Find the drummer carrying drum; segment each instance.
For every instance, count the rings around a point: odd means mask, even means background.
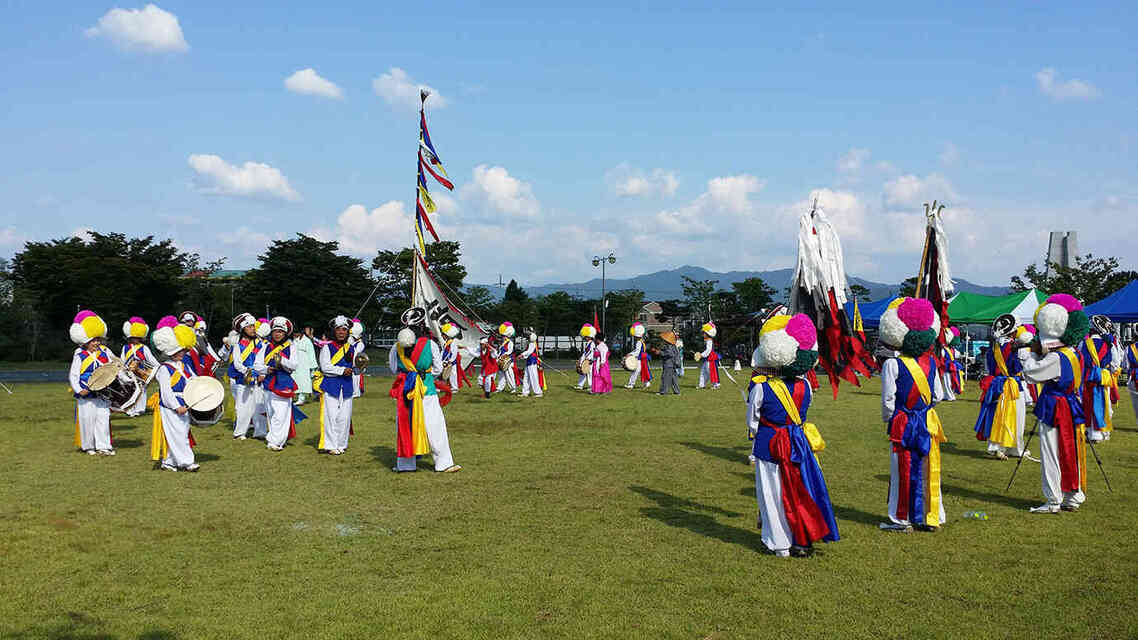
[[[196,346],[197,338],[192,328],[177,323],[172,315],[161,320],[153,335],[154,346],[166,357],[155,376],[159,386],[159,403],[155,413],[152,435],[151,456],[153,460],[160,461],[160,469],[167,471],[198,471],[200,467],[195,461],[190,430],[190,405],[185,397],[188,383],[197,377],[190,366],[183,360],[186,350]]]
[[[91,375],[97,368],[111,363],[115,356],[101,343],[107,334],[107,326],[103,319],[90,310],[83,310],[76,315],[69,329],[70,338],[78,347],[74,353],[69,374],[69,382],[77,404],[74,442],[76,447],[90,455],[116,455],[112,445],[110,427],[110,406],[107,398],[92,391],[88,384]]]

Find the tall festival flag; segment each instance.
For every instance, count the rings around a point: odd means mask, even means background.
[[[798,257],[792,282],[790,300],[790,314],[805,313],[813,320],[818,329],[819,362],[828,375],[835,399],[842,379],[856,386],[860,386],[858,375],[869,377],[877,365],[865,347],[864,337],[845,312],[848,286],[840,240],[815,198],[812,209],[801,216],[798,238]]]
[[[929,299],[940,318],[941,334],[937,340],[942,346],[947,344],[949,325],[948,305],[954,292],[954,288],[949,267],[948,250],[948,243],[943,224],[942,211],[946,206],[934,200],[931,206],[925,202],[926,230],[926,237],[915,288],[915,297]]]
[[[436,242],[440,240],[430,216],[436,212],[436,206],[429,192],[427,176],[449,190],[454,190],[454,185],[447,174],[430,137],[425,116],[425,103],[431,92],[424,89],[420,92],[421,101],[417,158],[417,172],[414,258],[412,262],[411,294],[412,306],[423,308],[427,312],[428,326],[435,338],[443,339],[440,326],[447,323],[456,325],[462,331],[462,337],[459,341],[460,347],[476,349],[483,331],[471,317],[475,314],[467,306],[467,314],[454,302],[462,302],[457,292],[448,288],[450,295],[442,290],[447,287],[446,283],[432,276],[426,257],[426,233]]]

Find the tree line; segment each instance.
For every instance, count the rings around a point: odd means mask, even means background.
[[[132,315],[142,316],[153,326],[161,316],[192,309],[206,319],[214,342],[228,333],[233,315],[247,310],[260,318],[283,314],[299,326],[314,326],[318,335],[332,316],[356,314],[370,291],[376,290],[359,315],[367,328],[397,326],[400,313],[409,306],[412,250],[380,251],[369,261],[340,254],[338,245],[298,233],[295,238],[274,241],[258,259],[257,267],[236,275],[222,271],[224,260],[204,264],[197,254],[181,251],[169,240],[92,232],[88,236],[29,243],[9,261],[0,259],[0,360],[63,359],[71,350],[66,331],[78,309],[93,309],[107,320],[111,338],[118,340],[121,323]],[[468,286],[459,241],[443,241],[427,245],[426,258],[436,279],[464,310],[492,326],[508,319],[520,328],[533,327],[542,335],[576,335],[580,325],[602,315],[601,301],[559,291],[533,298],[512,279],[500,299],[484,286]],[[721,323],[740,324],[752,313],[786,300],[760,278],[754,277],[722,287],[714,280],[683,278],[683,298],[660,300],[659,322],[684,327],[692,334],[710,317]],[[1077,257],[1073,267],[1055,265],[1046,271],[1032,263],[1010,281],[1013,292],[1034,286],[1048,292],[1069,292],[1088,302],[1101,299],[1138,277],[1138,272],[1120,270],[1116,258]],[[623,336],[648,302],[640,289],[608,291],[607,330],[611,336]],[[855,284],[851,293],[864,300],[868,291]]]

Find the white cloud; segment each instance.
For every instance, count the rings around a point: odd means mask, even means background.
[[[336,84],[320,76],[311,67],[297,71],[284,80],[285,88],[295,93],[337,99],[343,99],[343,90]]]
[[[324,241],[336,241],[343,252],[359,256],[373,256],[379,249],[395,249],[408,246],[413,232],[414,216],[408,211],[403,202],[393,200],[383,204],[369,212],[365,206],[358,204],[349,205],[337,217],[335,228],[331,229],[321,228],[313,229],[310,234]]]
[[[645,197],[660,196],[670,197],[675,195],[679,182],[674,171],[657,168],[649,172],[632,167],[626,163],[622,163],[607,172],[606,177],[613,192],[619,196]]]
[[[459,194],[462,199],[481,204],[494,212],[505,214],[509,217],[528,218],[535,218],[540,213],[540,204],[532,192],[530,185],[510,175],[504,167],[482,164],[473,168],[473,180],[462,187]]]
[[[706,199],[705,208],[709,204],[714,208],[722,208],[729,212],[739,214],[746,213],[752,209],[751,195],[761,190],[765,183],[756,177],[748,174],[742,174],[734,176],[717,177],[708,181],[707,191],[697,200],[697,204]]]
[[[21,248],[30,238],[26,235],[18,231],[13,227],[8,227],[4,228],[0,228],[0,248]]]
[[[374,78],[372,84],[375,94],[383,99],[390,105],[401,108],[418,109],[420,102],[420,90],[425,89],[431,92],[430,103],[433,108],[441,108],[447,106],[448,100],[436,90],[427,85],[414,82],[403,69],[396,67],[391,67],[388,72]]]
[[[151,52],[183,52],[189,49],[176,16],[151,3],[140,9],[127,9],[115,8],[110,10],[100,18],[96,25],[85,30],[85,35],[91,38],[104,37],[122,49],[127,50]]]
[[[955,165],[960,160],[960,151],[952,142],[946,143],[942,152],[939,156],[939,160],[941,164],[947,167]]]
[[[243,225],[234,232],[220,234],[221,244],[228,248],[226,253],[231,253],[235,255],[230,257],[255,257],[265,251],[271,244],[273,240],[284,239],[284,235],[279,233],[270,235],[254,228]]]
[[[870,150],[862,148],[852,148],[840,157],[838,163],[838,170],[843,173],[851,173],[859,171],[869,159],[871,155]]]
[[[926,202],[930,203],[935,199],[941,202],[945,202],[956,197],[956,193],[947,179],[942,175],[934,173],[923,178],[910,174],[903,175],[888,181],[884,186],[883,198],[886,205],[914,208]]]
[[[229,164],[217,155],[205,154],[194,154],[189,156],[188,163],[196,174],[194,181],[199,192],[210,194],[273,199],[297,202],[301,200],[300,194],[295,191],[281,171],[267,164],[252,162],[246,162],[240,167]]]
[[[87,227],[76,227],[69,235],[69,237],[73,237],[88,242],[94,238],[90,235],[93,230]]]
[[[1078,79],[1072,79],[1065,81],[1059,81],[1057,71],[1053,68],[1048,67],[1041,70],[1034,75],[1041,92],[1055,100],[1090,100],[1098,97],[1102,94],[1096,87],[1091,84]]]

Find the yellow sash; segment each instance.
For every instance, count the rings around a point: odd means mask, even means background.
[[[257,340],[249,340],[244,350],[239,353],[238,360],[244,363],[255,348]]]
[[[286,341],[272,349],[265,357],[266,362],[274,357],[282,351],[282,350],[290,345],[290,341],[286,339]]]
[[[128,350],[123,359],[124,361],[136,356],[137,353],[142,349],[143,345],[141,344],[133,344],[128,346]]]
[[[770,378],[766,381],[790,419],[796,425],[801,425],[813,452],[822,451],[825,447],[825,443],[814,423],[804,423],[798,409],[788,388],[782,379]]]
[[[1000,375],[1007,376],[1011,375],[1003,354],[1002,346],[997,343],[992,345],[992,353]]]
[[[925,523],[939,526],[940,522],[941,487],[940,477],[941,473],[941,461],[939,443],[947,441],[942,425],[934,408],[930,407],[926,415],[926,425],[931,440],[928,458],[928,471],[925,482],[927,509]],[[900,356],[900,360],[906,367],[915,383],[923,401],[929,405],[932,401],[932,393],[926,376],[920,366],[914,359],[907,356]]]
[[[160,391],[156,391],[148,398],[147,407],[153,411],[152,426],[151,459],[155,461],[165,459],[168,454],[168,443],[165,436],[160,409]],[[169,383],[172,388],[184,375],[176,368],[170,375]]]
[[[411,426],[412,444],[415,455],[424,455],[430,452],[429,442],[425,428],[425,418],[423,412],[423,399],[425,395],[426,388],[423,382],[422,375],[416,375],[414,388],[405,397],[412,402],[412,422]],[[414,364],[406,354],[406,350],[402,345],[398,345],[396,352],[401,362],[408,371],[417,371]]]
[[[330,364],[335,365],[342,361],[352,347],[352,343],[348,341],[330,357]],[[325,375],[319,365],[312,371],[313,379],[313,389],[323,394],[322,383]],[[323,412],[322,410],[321,421],[321,425],[323,425]],[[321,445],[323,442],[323,433],[321,439]]]

